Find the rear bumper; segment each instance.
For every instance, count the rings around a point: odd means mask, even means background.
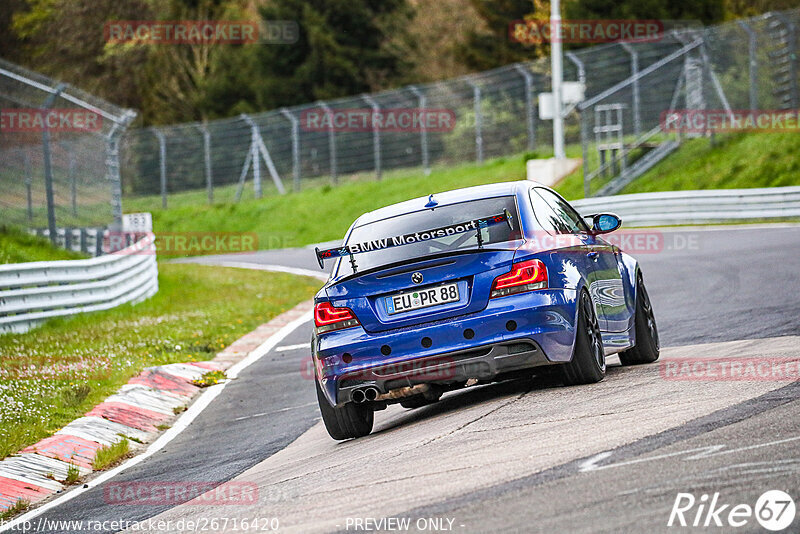
[[[373,367],[340,376],[337,382],[337,399],[340,404],[351,401],[353,390],[370,386],[377,387],[382,394],[393,389],[433,383],[443,384],[464,382],[471,378],[482,379],[490,379],[502,373],[544,365],[551,364],[537,343],[527,337],[425,358],[421,358],[399,363]]]
[[[504,372],[569,361],[574,340],[574,323],[576,315],[576,290],[550,289],[490,300],[486,308],[480,312],[435,323],[371,334],[358,327],[321,335],[314,340],[314,359],[322,390],[332,405],[341,405],[351,400],[352,390],[374,385],[383,394],[392,389],[424,383],[458,383],[470,378],[489,379]],[[467,331],[471,331],[473,338],[467,338]]]

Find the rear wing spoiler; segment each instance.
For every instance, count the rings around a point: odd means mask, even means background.
[[[321,269],[324,269],[324,260],[348,256],[361,253],[388,249],[398,246],[426,241],[466,232],[475,231],[478,239],[478,246],[482,248],[483,242],[480,231],[484,228],[505,222],[513,230],[512,221],[513,217],[509,211],[504,209],[502,213],[479,219],[449,225],[437,228],[350,245],[324,250],[315,247],[315,254]]]

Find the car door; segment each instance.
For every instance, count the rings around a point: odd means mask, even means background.
[[[563,220],[566,228],[581,234],[585,245],[586,256],[588,260],[587,278],[590,293],[595,304],[600,329],[611,333],[623,331],[628,327],[628,315],[625,299],[623,283],[617,257],[618,249],[598,236],[591,235],[587,224],[576,210],[565,200],[553,191],[542,188],[537,188],[544,199]]]

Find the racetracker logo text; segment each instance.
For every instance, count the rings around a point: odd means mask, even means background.
[[[258,23],[247,21],[183,20],[175,21],[124,20],[126,21],[110,21],[105,24],[104,33],[105,40],[110,43],[161,44],[243,44],[259,42]]]
[[[100,132],[103,126],[102,117],[97,113],[81,109],[52,109],[48,110],[24,108],[8,108],[0,110],[0,132],[43,132],[47,130],[54,132]]]
[[[548,20],[518,20],[512,22],[509,27],[509,36],[512,41],[527,45],[532,45],[552,42],[573,43],[602,43],[615,42],[638,43],[659,41],[663,36],[665,28],[664,22],[657,20],[563,20],[554,25]]]
[[[384,132],[418,132],[422,131],[437,132],[448,132],[454,129],[456,122],[455,111],[448,109],[392,108],[374,110],[370,108],[328,109],[318,107],[303,111],[300,116],[300,127],[305,131],[369,132],[377,130]]]

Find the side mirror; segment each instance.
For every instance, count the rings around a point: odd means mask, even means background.
[[[592,234],[604,234],[612,232],[621,227],[622,221],[617,215],[610,213],[602,213],[596,214],[586,217],[592,219]]]

